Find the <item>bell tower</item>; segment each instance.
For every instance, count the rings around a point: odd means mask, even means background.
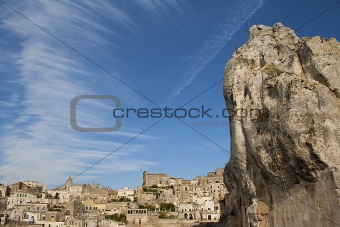
[[[67,180],[65,186],[66,184],[66,189],[70,189],[68,188],[73,185],[73,180],[70,176]]]

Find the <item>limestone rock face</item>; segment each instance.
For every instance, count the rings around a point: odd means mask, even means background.
[[[231,158],[225,169],[224,178],[229,193],[225,200],[227,208],[227,226],[273,226],[277,227],[284,226],[296,227],[307,226],[340,226],[340,169],[340,44],[334,39],[325,39],[320,37],[306,38],[298,38],[292,30],[279,23],[271,27],[261,25],[251,26],[249,41],[236,51],[227,65],[225,71],[224,93],[230,116]]]

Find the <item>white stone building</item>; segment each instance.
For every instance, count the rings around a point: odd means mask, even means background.
[[[36,203],[37,201],[37,196],[33,195],[29,193],[15,193],[8,197],[7,202],[7,209],[12,208],[16,205],[26,205],[28,203]]]
[[[121,198],[127,198],[131,200],[132,201],[134,201],[134,197],[136,196],[135,190],[133,189],[131,189],[127,187],[126,187],[123,189],[118,190],[118,196],[117,194],[118,199]]]

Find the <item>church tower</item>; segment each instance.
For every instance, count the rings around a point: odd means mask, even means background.
[[[73,180],[70,176],[67,180],[65,186],[66,184],[66,189],[68,190],[70,186],[74,185],[73,184]]]

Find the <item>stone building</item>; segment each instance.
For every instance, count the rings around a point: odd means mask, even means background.
[[[7,198],[0,195],[0,215],[7,207]]]
[[[213,199],[216,202],[223,200],[227,192],[227,190],[224,184],[223,179],[223,168],[217,168],[215,172],[210,172],[205,176],[199,176],[194,179],[197,180],[197,184],[201,190],[202,189],[206,194],[209,194]]]
[[[9,186],[4,184],[0,184],[0,196],[5,197],[10,195],[10,188]]]
[[[86,210],[97,209],[96,204],[93,198],[87,198],[82,200],[81,199],[81,203],[84,205],[85,209]]]
[[[45,212],[45,221],[52,222],[60,222],[64,221],[64,217],[65,217],[63,212],[61,211],[49,211]]]
[[[66,220],[66,226],[69,227],[84,227],[84,220],[82,219],[78,219],[72,216],[71,217],[67,217]]]
[[[136,195],[135,190],[133,189],[131,189],[127,187],[123,188],[125,189],[119,189],[118,192],[117,197],[118,199],[123,198],[127,198],[131,200],[132,201],[134,201],[134,199]]]
[[[32,181],[28,180],[22,182],[30,187],[35,188],[41,188],[42,191],[46,191],[46,185],[42,183],[40,183],[36,181]]]
[[[106,209],[106,213],[109,214],[126,214],[128,207],[127,203],[125,202],[111,202],[107,204]]]
[[[43,220],[45,217],[45,212],[50,208],[50,204],[44,203],[30,203],[26,205],[26,214],[27,218],[28,218],[34,221]]]
[[[38,196],[40,196],[41,193],[45,192],[45,186],[36,182],[37,184],[30,186],[26,184],[23,182],[16,182],[10,186],[10,194],[21,193],[29,193]],[[25,181],[28,182],[30,181]]]
[[[137,203],[142,204],[151,204],[156,203],[158,198],[157,195],[157,188],[156,191],[144,191],[144,187],[143,186],[139,186],[137,189]]]
[[[205,176],[199,176],[190,180],[186,180],[182,178],[173,178],[165,174],[151,174],[144,171],[143,174],[143,186],[138,187],[137,192],[137,200],[138,204],[153,205],[158,209],[161,203],[172,203],[174,204],[179,215],[179,218],[183,220],[208,220],[216,222],[220,220],[221,206],[221,202],[225,197],[227,190],[223,182],[223,178],[224,168],[217,168],[215,172],[210,172]]]
[[[57,198],[58,201],[56,202],[61,203],[67,203],[71,202],[73,195],[73,194],[67,191],[62,190],[58,190],[52,189],[54,190],[47,190],[48,194],[52,196],[52,198]]]
[[[70,203],[68,203],[63,205],[65,209],[65,215],[68,216],[72,216],[76,218],[80,217],[84,212],[85,210],[85,205],[83,204],[79,201],[74,201]]]
[[[25,205],[16,205],[6,210],[6,214],[10,215],[9,216],[9,219],[15,221],[23,221],[25,219],[25,215],[26,207]]]
[[[127,226],[124,223],[120,223],[112,220],[101,220],[99,224],[99,226],[104,227],[118,227]]]
[[[36,203],[37,201],[37,196],[34,195],[29,193],[16,193],[14,194],[13,194],[7,198],[7,209],[12,208],[16,205],[26,205],[28,203]]]
[[[148,214],[147,209],[128,209],[127,211],[126,218],[127,222],[131,224],[147,224],[148,222]]]
[[[99,201],[102,202],[106,202],[112,199],[114,193],[112,189],[106,187],[100,188],[100,185],[98,184],[92,184],[94,185],[86,184],[88,185],[84,185],[83,192],[82,194],[86,196],[91,196],[96,198],[98,202]]]
[[[171,179],[168,175],[163,173],[155,174],[149,173],[146,171],[144,171],[143,174],[143,186],[147,186],[149,187],[155,185],[160,186],[158,187],[166,186],[170,185]]]

